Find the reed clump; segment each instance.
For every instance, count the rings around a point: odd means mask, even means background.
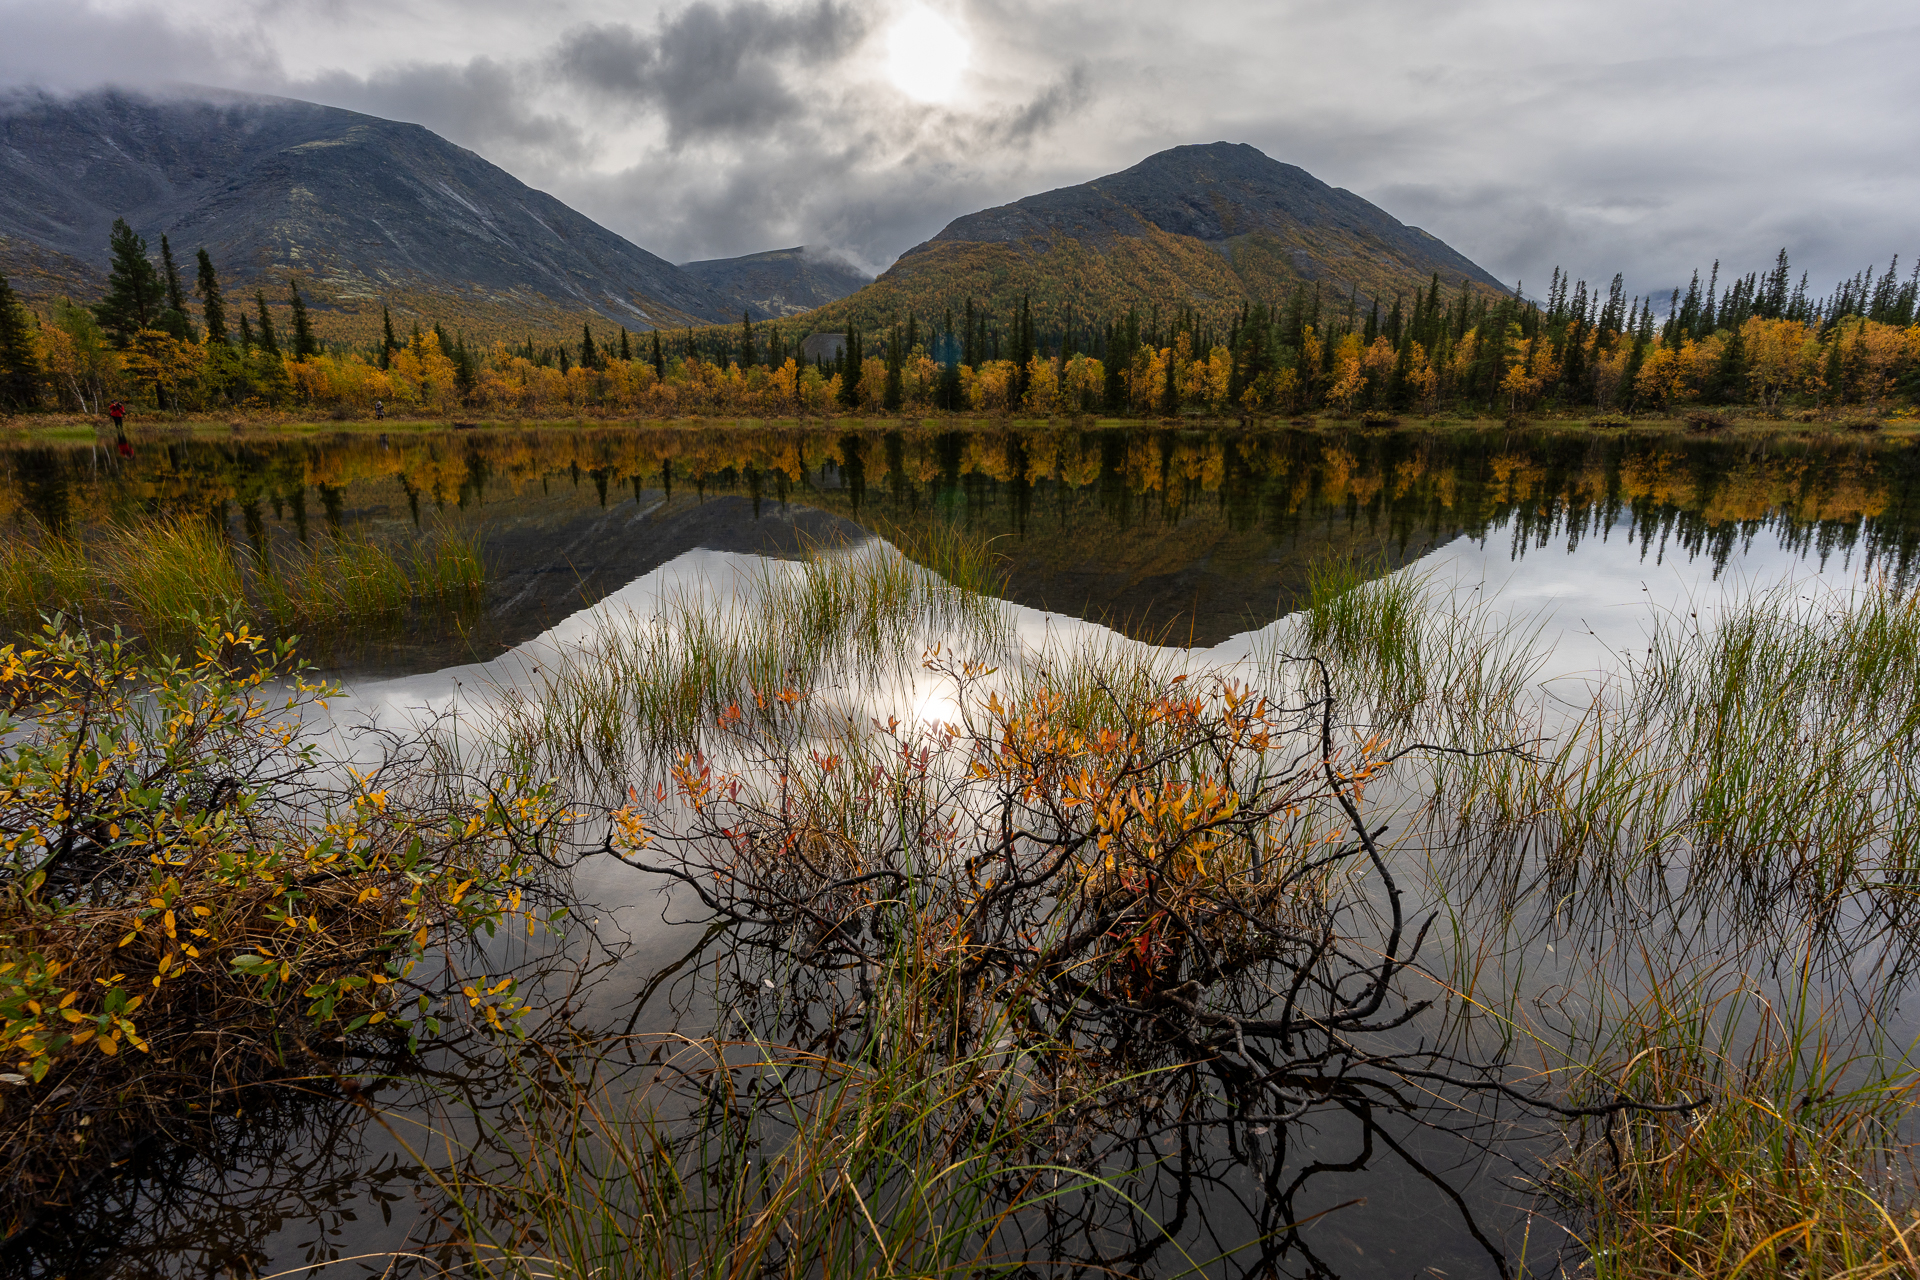
[[[397,626],[419,605],[438,611],[471,611],[483,595],[488,575],[475,533],[445,529],[400,551],[363,536],[348,534],[320,539],[304,549],[257,553],[235,548],[219,527],[200,519],[176,519],[109,527],[79,539],[43,531],[33,539],[10,539],[0,546],[0,613],[17,635],[31,635],[43,618],[58,613],[104,629],[117,626],[166,648],[192,640],[200,618],[237,616],[262,633],[329,639],[366,629]]]
[[[932,1015],[948,1001],[898,983],[907,966],[891,966],[860,1007],[851,1033],[836,1052],[813,1051],[756,1039],[680,1041],[678,1051],[662,1055],[652,1086],[625,1098],[561,1069],[527,1081],[511,1132],[498,1135],[493,1147],[512,1152],[508,1168],[477,1171],[452,1183],[466,1248],[486,1273],[528,1277],[786,1275],[968,1277],[1012,1271],[1029,1259],[1023,1216],[1049,1202],[1070,1199],[1101,1183],[1098,1176],[1058,1160],[1059,1139],[1090,1100],[1041,1077],[1034,1052],[1012,1053],[1001,1046],[1017,1028],[994,1025],[971,1051],[954,1052],[954,1027]]]
[[[238,619],[206,624],[185,658],[146,657],[116,641],[49,625],[34,647],[0,646],[0,1110],[0,1220],[10,1230],[154,1133],[179,1135],[236,1102],[243,1088],[311,1061],[314,1043],[358,1035],[432,1035],[444,1013],[427,998],[447,945],[524,913],[526,867],[544,852],[557,811],[550,790],[499,777],[468,790],[420,757],[392,757],[371,772],[330,773],[300,730],[301,706],[327,691],[304,683],[289,647],[263,642]],[[490,1027],[511,1031],[519,1006],[511,983],[481,983],[473,1005]]]
[[[1554,1195],[1573,1211],[1597,1277],[1608,1280],[1647,1276],[1824,1278],[1858,1280],[1920,1272],[1920,1190],[1900,1128],[1912,1110],[1920,1077],[1897,1066],[1898,1052],[1855,1051],[1835,1041],[1832,1028],[1843,1020],[1758,1005],[1758,1027],[1731,1035],[1753,997],[1664,992],[1623,1013],[1606,1031],[1608,1054],[1583,1070],[1576,1101],[1605,1101],[1627,1093],[1673,1106],[1697,1099],[1698,1107],[1616,1114],[1584,1123],[1572,1134],[1573,1155],[1548,1181]]]
[[[788,709],[811,704],[810,694],[832,681],[861,690],[912,672],[912,662],[927,645],[953,641],[988,650],[1005,642],[1010,632],[1002,603],[965,584],[989,581],[996,570],[983,550],[955,532],[923,534],[912,549],[952,579],[879,540],[857,545],[813,548],[799,562],[766,561],[751,575],[729,584],[693,583],[664,598],[653,613],[607,617],[588,640],[543,658],[529,670],[527,686],[502,689],[494,734],[507,750],[531,766],[606,777],[639,758],[658,764],[698,745],[702,733],[725,713],[748,715],[765,728],[794,723]]]

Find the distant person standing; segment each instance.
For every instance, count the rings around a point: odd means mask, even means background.
[[[133,450],[124,433],[124,422],[127,408],[120,402],[116,400],[109,404],[107,412],[114,425],[116,437],[116,446],[119,456],[132,457]]]
[[[373,403],[373,408],[376,420],[384,420],[384,406],[382,400],[376,398]]]

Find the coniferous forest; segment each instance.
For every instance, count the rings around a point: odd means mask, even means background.
[[[1243,299],[1234,307],[1078,315],[1069,301],[1038,323],[1028,300],[999,310],[972,301],[938,315],[865,315],[843,303],[830,310],[853,318],[827,341],[802,345],[820,323],[804,314],[785,321],[641,332],[603,328],[483,344],[428,317],[384,318],[373,345],[323,340],[294,277],[278,288],[229,298],[204,248],[184,268],[165,236],[156,252],[123,221],[115,223],[105,296],[88,307],[61,298],[40,313],[27,309],[0,277],[0,404],[9,410],[99,413],[110,400],[171,415],[266,410],[351,417],[365,414],[624,417],[929,413],[1143,417],[1281,415],[1669,415],[1731,407],[1772,414],[1909,411],[1920,389],[1920,266],[1902,278],[1899,258],[1815,294],[1782,249],[1771,268],[1723,280],[1719,263],[1667,298],[1627,297],[1622,274],[1603,290],[1555,271],[1543,298],[1433,277],[1425,289],[1381,300],[1300,281],[1277,299]]]

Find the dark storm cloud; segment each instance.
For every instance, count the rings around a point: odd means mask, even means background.
[[[1023,144],[1048,131],[1069,115],[1086,105],[1092,95],[1087,70],[1084,66],[1075,66],[1063,77],[1045,89],[1030,101],[1005,112],[1001,118],[988,120],[980,130],[982,143]]]
[[[590,151],[578,127],[563,116],[540,108],[536,98],[540,82],[518,67],[482,56],[459,65],[414,62],[361,77],[337,72],[288,85],[290,95],[418,124],[476,149],[534,152],[551,159],[584,161]]]
[[[1895,252],[1920,250],[1920,76],[1920,28],[1898,0],[1700,0],[1453,0],[1442,6],[1399,0],[1186,0],[1178,6],[1128,0],[569,0],[542,7],[509,0],[0,0],[0,85],[147,87],[184,81],[306,98],[425,124],[661,254],[682,260],[809,242],[879,267],[959,214],[1125,168],[1163,147],[1218,139],[1249,142],[1438,235],[1502,278],[1540,286],[1557,263],[1594,282],[1623,270],[1631,290],[1661,293],[1718,257],[1730,272],[1764,268],[1783,243],[1821,288]],[[955,104],[921,105],[885,79],[883,31],[908,4],[925,3],[966,31],[973,67]]]
[[[815,71],[843,58],[866,33],[864,17],[851,7],[825,0],[797,9],[781,9],[757,0],[741,0],[724,8],[702,0],[662,19],[652,32],[643,32],[628,24],[588,25],[567,33],[554,53],[553,63],[560,80],[607,100],[659,110],[667,122],[670,145],[761,131],[794,117],[802,101],[782,78],[781,70]]]

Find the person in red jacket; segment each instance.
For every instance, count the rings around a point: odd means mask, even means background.
[[[131,456],[133,451],[124,434],[124,421],[126,410],[124,405],[117,400],[108,404],[107,411],[114,425],[115,429],[118,455]]]

